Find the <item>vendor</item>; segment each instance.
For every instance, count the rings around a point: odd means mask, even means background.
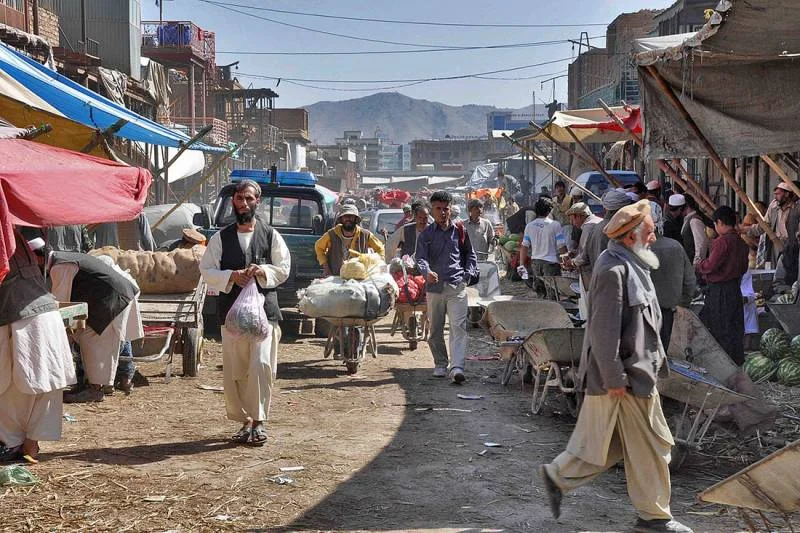
[[[34,255],[21,235],[15,230],[16,249],[10,260],[10,270],[0,285],[0,407],[0,461],[15,461],[26,455],[33,459],[38,456],[40,440],[60,440],[62,427],[62,390],[76,381],[70,348],[56,300],[48,292]]]
[[[359,226],[361,219],[355,206],[343,205],[336,220],[337,225],[322,236],[315,244],[316,257],[323,269],[324,277],[339,275],[342,264],[348,257],[350,250],[365,254],[370,249],[384,257],[384,246],[373,233]]]
[[[74,393],[66,393],[63,400],[67,403],[99,402],[104,400],[103,386],[113,387],[119,361],[121,343],[143,337],[143,332],[138,304],[139,288],[132,280],[113,266],[107,258],[69,252],[52,252],[46,260],[42,250],[37,250],[41,262],[48,270],[52,285],[51,291],[57,300],[64,302],[73,301],[88,303],[87,327],[76,332],[75,339],[80,347],[82,364],[88,381],[88,386]]]

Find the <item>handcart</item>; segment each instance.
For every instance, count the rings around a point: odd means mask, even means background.
[[[423,287],[418,295],[416,299],[412,298],[408,286],[408,273],[405,264],[401,262],[403,277],[405,284],[402,290],[405,292],[406,302],[396,302],[395,307],[395,313],[391,328],[390,335],[394,336],[397,330],[401,331],[403,338],[409,342],[409,350],[417,350],[418,342],[427,340],[429,331],[429,326],[427,312],[426,294]]]
[[[583,396],[576,390],[578,366],[580,361],[585,329],[569,327],[539,329],[528,336],[521,345],[528,362],[533,366],[534,388],[531,403],[531,409],[534,414],[539,414],[544,406],[549,388],[556,387],[564,395],[567,409],[571,416],[577,417]]]
[[[206,283],[200,278],[194,290],[188,293],[168,294],[142,294],[139,298],[140,313],[145,332],[145,338],[133,341],[133,362],[156,362],[166,358],[165,382],[170,383],[173,353],[182,353],[183,375],[193,377],[197,376],[200,362],[203,339],[202,311],[206,292]]]
[[[790,531],[795,531],[790,519],[792,514],[800,509],[800,478],[795,475],[800,465],[800,440],[797,440],[757,462],[751,465],[700,493],[699,499],[705,502],[738,507],[750,530],[755,532],[757,528],[745,510],[755,510],[764,521],[764,531],[772,531],[777,529],[766,521],[763,511],[775,512],[781,515]]]
[[[572,328],[572,323],[567,314],[561,306],[555,302],[540,300],[512,300],[510,301],[497,301],[489,303],[482,320],[483,325],[487,327],[491,335],[500,346],[501,357],[506,363],[505,369],[501,381],[504,386],[508,385],[514,373],[523,374],[529,361],[524,355],[523,344],[530,334],[540,329],[553,328]]]
[[[356,374],[360,365],[365,358],[366,351],[369,351],[373,358],[377,357],[378,352],[374,326],[384,315],[375,319],[353,318],[320,317],[331,325],[324,349],[324,358],[331,357],[335,347],[335,343],[339,342],[339,349],[349,374]],[[362,332],[365,338],[361,340]]]

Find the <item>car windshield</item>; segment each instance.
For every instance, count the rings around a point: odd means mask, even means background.
[[[256,212],[272,226],[278,228],[289,228],[307,230],[312,230],[312,224],[314,217],[320,213],[320,205],[315,201],[307,198],[285,197],[275,196],[277,197],[263,198]],[[232,209],[231,197],[226,197],[222,199],[220,226],[224,226],[234,222],[235,218]]]
[[[397,224],[403,217],[403,212],[393,213],[383,213],[379,214],[375,225],[376,231],[380,234],[384,229],[390,234],[394,232]]]

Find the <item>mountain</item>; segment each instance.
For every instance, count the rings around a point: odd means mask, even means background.
[[[310,135],[313,142],[320,144],[330,144],[338,137],[342,137],[344,130],[362,130],[364,137],[373,137],[377,129],[395,143],[405,144],[414,139],[443,138],[447,135],[454,136],[485,136],[487,132],[487,113],[499,109],[492,106],[473,105],[451,106],[436,102],[411,98],[396,92],[383,92],[360,98],[342,101],[322,101],[306,107],[309,114]]]

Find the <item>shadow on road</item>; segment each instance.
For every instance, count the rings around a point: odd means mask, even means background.
[[[154,444],[145,444],[125,447],[103,448],[91,448],[82,450],[45,453],[41,454],[45,459],[60,458],[102,464],[127,465],[139,465],[159,462],[170,457],[185,456],[192,456],[205,453],[212,453],[239,446],[226,440],[214,439],[205,439],[194,441],[182,441]]]

